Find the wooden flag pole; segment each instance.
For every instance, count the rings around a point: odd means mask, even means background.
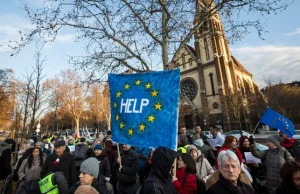
[[[119,144],[117,142],[117,146],[118,158],[122,158],[120,156]],[[120,167],[122,167],[122,164],[120,162]]]

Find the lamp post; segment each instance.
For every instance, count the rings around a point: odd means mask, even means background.
[[[204,120],[204,130],[206,130],[206,123],[207,125],[205,118]]]

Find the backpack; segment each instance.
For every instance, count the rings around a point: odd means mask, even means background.
[[[86,158],[86,154],[88,149],[88,147],[84,145],[76,145],[74,155],[75,160],[84,160]]]

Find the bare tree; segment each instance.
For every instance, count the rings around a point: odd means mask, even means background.
[[[231,42],[238,40],[248,33],[250,28],[255,28],[261,37],[265,26],[261,19],[263,15],[280,12],[285,9],[294,0],[175,0],[83,0],[70,1],[66,0],[49,0],[47,4],[41,8],[33,10],[29,6],[25,5],[25,10],[31,22],[35,25],[35,29],[27,33],[21,33],[22,37],[20,41],[14,42],[11,46],[17,53],[26,45],[38,37],[50,41],[54,41],[57,35],[62,29],[67,28],[75,29],[78,34],[77,38],[86,41],[86,55],[77,57],[71,57],[70,61],[74,63],[76,67],[90,73],[90,79],[101,79],[102,73],[112,72],[126,69],[130,69],[136,72],[149,71],[155,68],[166,68],[175,61],[186,45],[200,29],[206,29],[208,22],[212,17],[218,18],[218,14],[221,16],[225,31]],[[243,22],[241,18],[247,18]],[[247,17],[241,17],[243,15]]]
[[[35,123],[37,119],[43,113],[46,108],[44,105],[46,104],[46,100],[44,96],[45,90],[45,89],[42,82],[45,77],[43,73],[43,64],[47,58],[43,57],[41,51],[43,50],[41,49],[36,52],[35,57],[35,64],[33,72],[35,76],[34,80],[35,84],[34,82],[31,89],[31,104],[30,102],[31,113],[30,126],[29,128],[30,134],[32,133]]]

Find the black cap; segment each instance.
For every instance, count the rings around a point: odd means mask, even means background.
[[[43,136],[42,139],[43,140],[49,138],[47,136]]]
[[[80,140],[80,142],[86,142],[86,139],[83,137],[81,137]]]
[[[54,147],[58,147],[66,145],[65,141],[63,140],[57,140],[54,145]]]

